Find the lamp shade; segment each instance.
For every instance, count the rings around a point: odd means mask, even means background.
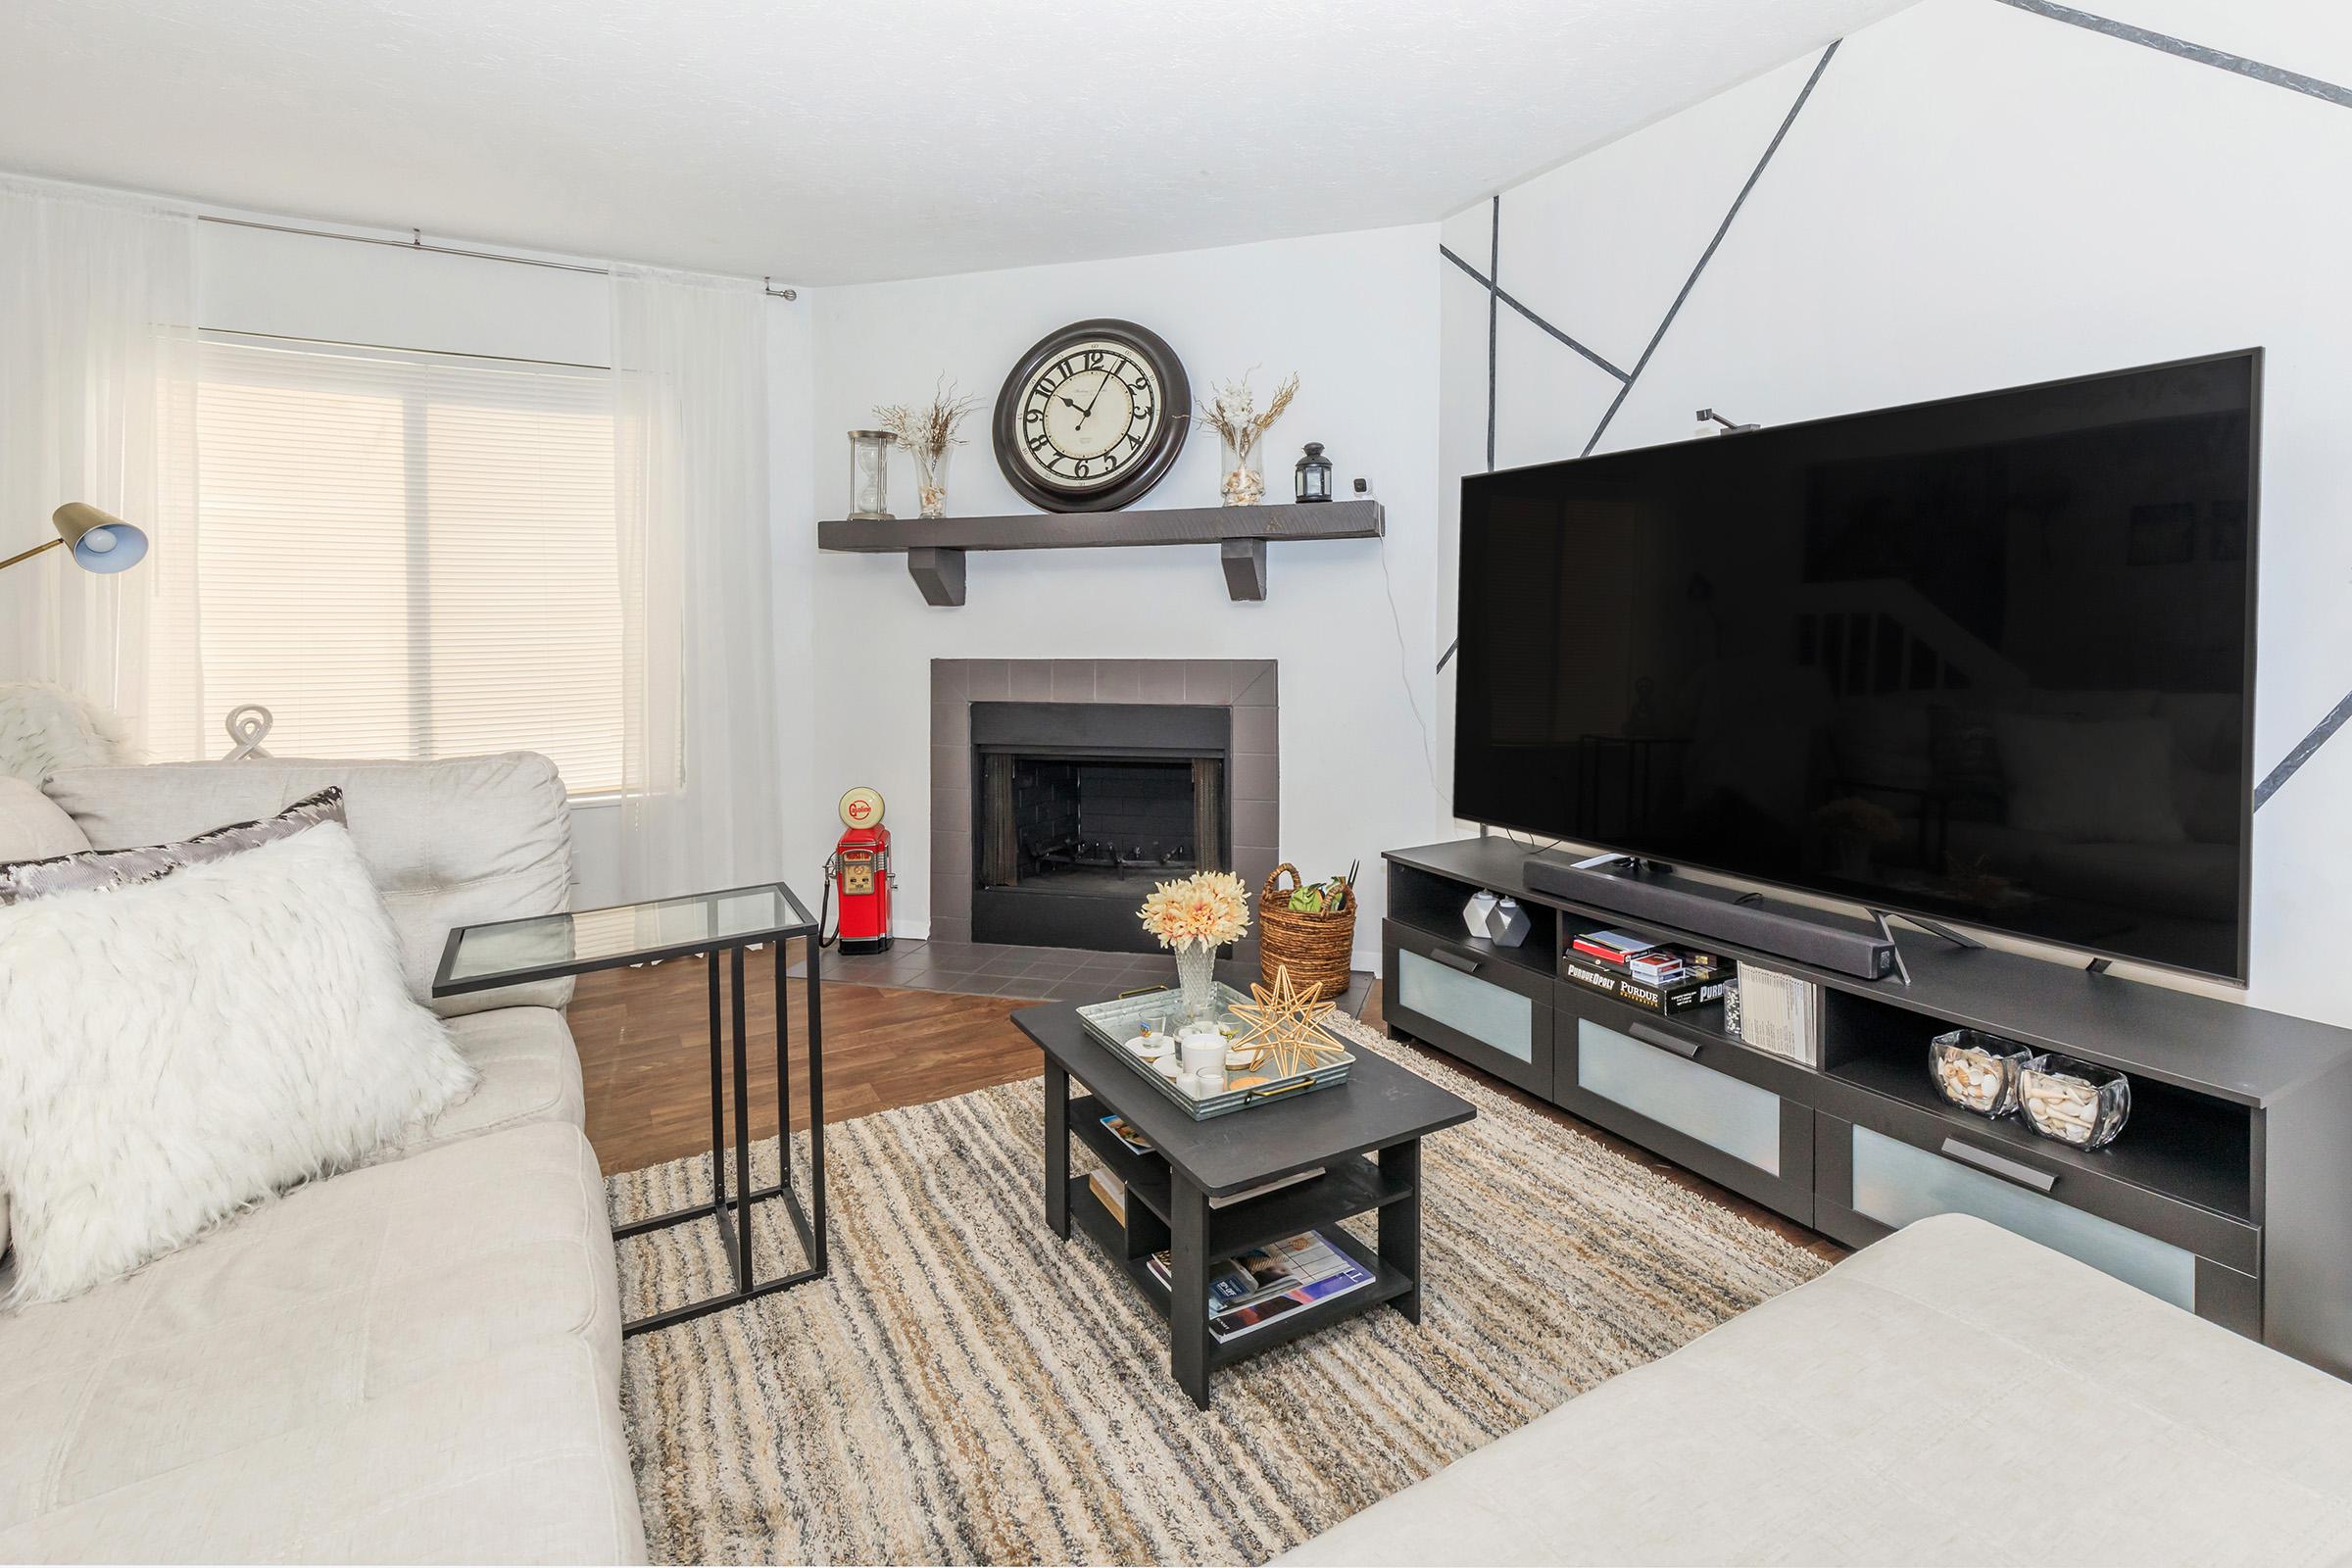
[[[94,573],[111,574],[127,570],[142,561],[150,546],[144,531],[89,504],[76,502],[60,506],[53,514],[53,522],[76,564]]]

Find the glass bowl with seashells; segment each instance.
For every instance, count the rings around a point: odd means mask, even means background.
[[[2053,1053],[2021,1070],[2019,1093],[2024,1119],[2036,1134],[2082,1149],[2099,1149],[2112,1142],[2122,1130],[2132,1110],[2130,1078],[2116,1070]]]
[[[2043,1059],[2027,1046],[1976,1029],[1957,1029],[1936,1036],[1931,1043],[1931,1076],[1941,1098],[1959,1107],[1995,1120],[2018,1109],[2021,1072]]]

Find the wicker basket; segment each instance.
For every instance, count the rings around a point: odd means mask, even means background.
[[[1352,896],[1339,912],[1301,912],[1289,908],[1290,894],[1303,884],[1295,866],[1285,861],[1268,877],[1257,901],[1262,981],[1271,985],[1278,967],[1288,967],[1293,985],[1300,991],[1319,982],[1323,999],[1337,1001],[1348,986],[1356,904]],[[1279,885],[1286,872],[1292,881],[1288,890]]]

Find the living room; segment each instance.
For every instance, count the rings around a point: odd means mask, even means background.
[[[1320,1562],[2265,1562],[2352,1556],[2352,1004],[2339,986],[2352,650],[2333,370],[2352,350],[2335,191],[2352,172],[2352,20],[2316,0],[1675,0],[1653,5],[1229,4],[1030,14],[915,0],[875,7],[35,4],[0,16],[0,1561]]]

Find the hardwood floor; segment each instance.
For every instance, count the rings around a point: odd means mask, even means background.
[[[586,1084],[588,1134],[608,1174],[708,1152],[710,1139],[707,970],[685,960],[645,969],[606,971],[581,978],[569,1014]],[[821,999],[825,1046],[826,1121],[831,1123],[1036,1076],[1041,1065],[1037,1050],[1007,1019],[1026,1000],[825,982]],[[1846,1254],[1838,1245],[1485,1074],[1477,1074],[1490,1087],[1832,1261]],[[751,1041],[751,1125],[755,1138],[772,1136],[777,1126],[772,956],[757,953],[748,959],[746,995]],[[794,1057],[792,1103],[795,1128],[808,1125],[804,1058],[798,1051],[806,1020],[805,981],[788,980]],[[1361,1016],[1376,1028],[1382,1026],[1377,991]],[[1408,1044],[1405,1049],[1475,1073],[1450,1057]]]
[[[582,1064],[590,1138],[608,1174],[707,1152],[710,1145],[707,972],[700,962],[682,961],[642,969],[612,970],[581,977],[568,1016]],[[1036,1075],[1041,1066],[1037,1050],[1006,1018],[1028,1001],[825,983],[822,1000],[827,1122],[836,1122]],[[768,954],[753,954],[747,962],[752,1132],[757,1139],[773,1136],[777,1126],[773,965]],[[795,1128],[808,1126],[805,1037],[806,982],[788,981],[793,1062],[792,1103]]]

